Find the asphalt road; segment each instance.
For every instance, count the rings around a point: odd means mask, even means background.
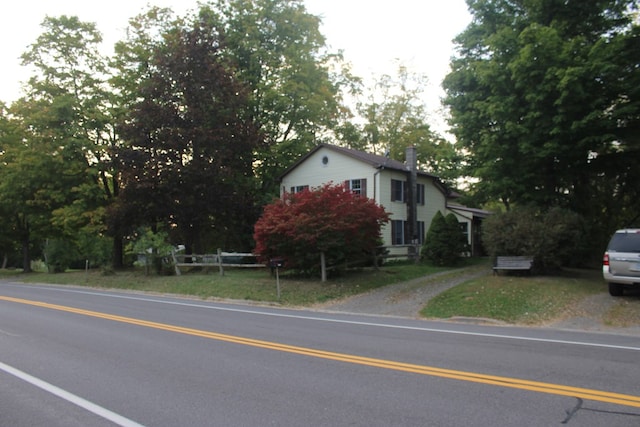
[[[218,303],[141,294],[108,292],[77,288],[26,285],[0,281],[0,426],[304,426],[554,426],[640,426],[640,340],[635,336],[540,329],[453,324],[387,317],[325,313]]]

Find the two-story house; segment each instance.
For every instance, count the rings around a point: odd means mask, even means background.
[[[281,193],[301,191],[306,188],[316,188],[330,182],[334,184],[343,183],[354,192],[372,199],[391,214],[391,222],[382,230],[383,244],[392,247],[391,252],[401,253],[405,245],[416,243],[421,244],[436,212],[440,211],[444,216],[453,211],[467,231],[470,246],[474,246],[473,240],[479,234],[473,229],[479,227],[478,217],[487,213],[479,210],[468,212],[461,205],[457,211],[447,209],[447,202],[450,192],[436,176],[417,170],[415,147],[408,147],[406,153],[408,161],[404,163],[387,157],[327,144],[320,144],[289,168],[281,177]]]

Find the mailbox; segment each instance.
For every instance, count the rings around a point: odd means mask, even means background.
[[[280,258],[275,258],[270,260],[270,267],[273,268],[280,268],[284,267],[284,259]]]

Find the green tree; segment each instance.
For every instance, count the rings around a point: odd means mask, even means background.
[[[2,268],[6,267],[11,258],[19,258],[13,253],[22,246],[23,241],[20,237],[18,227],[20,223],[18,216],[18,212],[14,203],[15,197],[12,195],[18,190],[15,186],[11,185],[11,177],[13,174],[13,166],[8,164],[13,161],[15,147],[19,147],[21,136],[18,124],[14,118],[12,118],[4,103],[0,103],[0,223],[4,224],[0,229],[0,250],[1,264]],[[28,254],[28,242],[26,248]],[[20,262],[24,263],[24,259]]]
[[[192,21],[174,24],[161,34],[162,42],[154,47],[150,58],[148,75],[141,80],[128,122],[122,131],[127,143],[118,153],[123,170],[124,187],[115,213],[124,222],[139,225],[164,225],[166,229],[173,229],[173,238],[186,246],[188,251],[203,252],[209,242],[204,238],[214,235],[221,246],[246,248],[250,245],[251,227],[257,217],[253,169],[254,153],[262,141],[258,127],[247,114],[247,89],[235,78],[235,69],[221,54],[222,36],[210,21],[196,18]]]
[[[46,17],[42,24],[43,32],[22,56],[23,64],[30,66],[33,72],[27,84],[25,97],[13,107],[14,114],[22,117],[30,145],[37,143],[42,154],[52,156],[49,163],[61,162],[65,164],[52,166],[52,171],[63,170],[49,179],[67,185],[59,190],[68,193],[51,211],[52,226],[68,240],[74,240],[79,233],[103,234],[105,230],[103,216],[105,207],[117,193],[118,187],[112,168],[113,151],[112,146],[117,138],[110,111],[112,98],[106,83],[107,71],[104,58],[98,50],[103,39],[95,24],[82,22],[75,16]],[[115,239],[116,247],[121,241]]]
[[[11,240],[19,243],[22,249],[22,261],[23,271],[30,272],[32,250],[41,248],[46,238],[61,237],[65,231],[55,225],[54,217],[57,211],[71,204],[75,198],[74,190],[85,183],[88,178],[86,171],[86,163],[82,154],[64,144],[66,137],[57,124],[68,121],[70,111],[56,103],[48,109],[47,105],[36,101],[22,100],[16,101],[11,107],[12,111],[13,133],[15,140],[5,143],[0,158],[2,165],[0,169],[0,210],[7,219],[5,227],[11,234]]]
[[[629,221],[640,209],[639,169],[635,167],[640,159],[638,136],[640,113],[640,75],[637,71],[640,60],[639,28],[632,12],[639,4],[634,0],[601,0],[585,2],[564,1],[468,0],[474,19],[467,29],[457,37],[458,55],[452,62],[452,71],[443,82],[447,95],[444,103],[450,107],[452,129],[462,150],[467,151],[468,174],[479,179],[473,189],[480,200],[500,200],[508,209],[515,204],[533,204],[540,207],[557,206],[569,208],[589,218],[595,229]]]
[[[403,65],[398,65],[397,76],[381,75],[370,90],[366,91],[365,100],[357,103],[357,113],[363,120],[361,126],[352,120],[344,122],[337,130],[343,141],[352,148],[376,153],[382,155],[386,153],[392,158],[399,159],[404,157],[406,147],[416,146],[419,166],[449,182],[460,176],[457,168],[459,157],[452,144],[432,130],[428,123],[427,107],[422,100],[427,83],[426,76],[412,72]]]

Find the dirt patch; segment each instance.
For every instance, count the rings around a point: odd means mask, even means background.
[[[546,323],[545,326],[563,329],[572,329],[596,331],[605,331],[640,335],[640,294],[636,291],[624,297],[613,297],[605,292],[590,296],[582,300],[575,306],[568,309],[558,318]]]

